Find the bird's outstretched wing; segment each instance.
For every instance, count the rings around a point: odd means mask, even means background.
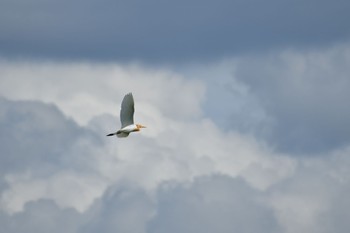
[[[133,116],[134,114],[134,101],[132,93],[128,93],[128,94],[124,96],[121,106],[120,115],[121,124],[121,128],[123,128],[126,126],[134,124]]]

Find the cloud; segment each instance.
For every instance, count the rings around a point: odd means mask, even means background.
[[[1,71],[1,86],[0,90],[3,96],[14,100],[29,99],[39,100],[48,103],[54,103],[60,107],[65,114],[73,118],[81,124],[85,124],[94,117],[102,114],[109,113],[119,117],[119,104],[126,92],[134,92],[138,115],[135,117],[143,116],[149,118],[150,113],[153,119],[156,113],[163,114],[167,117],[189,119],[201,116],[200,104],[204,97],[205,89],[203,84],[197,80],[186,80],[182,75],[166,69],[154,69],[135,64],[126,65],[114,64],[83,63],[27,62],[23,61],[11,62],[2,59],[0,63]]]
[[[169,128],[161,128],[149,134],[145,131],[144,136],[133,135],[130,140],[120,141],[117,145],[114,139],[105,141],[106,126],[110,127],[106,122],[115,122],[114,117],[103,115],[92,120],[90,125],[83,127],[66,118],[57,108],[51,105],[38,102],[26,101],[12,101],[3,99],[1,107],[2,111],[1,124],[12,130],[3,130],[3,137],[11,138],[2,148],[6,148],[1,158],[6,166],[2,166],[3,182],[7,185],[2,192],[0,201],[2,208],[11,213],[22,211],[25,203],[42,199],[53,199],[61,208],[72,207],[83,213],[92,203],[94,199],[102,195],[108,186],[114,183],[124,182],[134,184],[150,192],[164,181],[173,179],[183,181],[190,180],[197,176],[218,172],[234,176],[241,175],[256,188],[265,189],[281,179],[289,176],[293,171],[294,163],[290,159],[277,155],[269,156],[270,150],[252,138],[234,133],[227,134],[221,133],[210,120],[206,119],[191,121],[185,121],[168,118],[161,114],[164,125],[169,125]],[[255,164],[264,161],[262,166]],[[284,169],[279,169],[277,165],[281,165]],[[253,166],[258,172],[254,172]],[[51,138],[52,133],[56,134]]]
[[[92,175],[94,169],[92,166],[97,155],[95,153],[103,148],[102,138],[92,131],[78,126],[75,122],[65,117],[55,106],[33,101],[10,101],[3,98],[0,101],[0,118],[2,145],[0,173],[2,177],[2,181],[7,185],[1,195],[0,206],[10,212],[14,212],[22,210],[25,203],[32,200],[37,200],[41,198],[53,198],[62,206],[72,205],[78,209],[83,210],[97,196],[103,191],[105,185],[103,179]]]
[[[13,233],[24,232],[33,233],[35,232],[40,233],[51,232],[56,233],[64,231],[70,233],[75,233],[83,222],[83,218],[73,208],[61,209],[51,200],[40,199],[42,200],[31,202],[26,204],[23,212],[17,213],[11,216],[3,212],[0,212],[0,220],[3,232]]]
[[[222,233],[227,232],[280,232],[278,224],[273,214],[273,210],[259,201],[260,192],[252,189],[242,180],[229,178],[224,176],[211,176],[209,177],[200,177],[190,184],[176,184],[168,183],[160,187],[157,213],[150,223],[148,228],[148,232],[187,232],[218,232]]]
[[[211,119],[224,130],[236,130],[244,134],[248,134],[265,141],[283,153],[298,155],[324,155],[333,150],[348,144],[350,132],[349,123],[350,113],[347,107],[348,91],[350,85],[348,77],[350,60],[349,43],[343,43],[326,48],[315,50],[311,49],[303,51],[287,49],[266,53],[262,55],[246,55],[218,61],[208,64],[187,65],[182,70],[185,77],[192,77],[202,80],[207,86],[205,103],[203,107],[203,114]]]
[[[276,215],[280,223],[284,226],[285,232],[341,232],[349,226],[348,222],[343,220],[350,212],[345,209],[349,208],[349,203],[345,196],[350,184],[348,176],[349,170],[349,148],[338,150],[328,155],[328,158],[304,158],[301,162],[294,176],[279,185],[274,187],[271,191],[270,201],[276,211]]]
[[[0,136],[3,142],[2,151],[3,159],[1,165],[1,172],[5,172],[17,170],[22,170],[30,167],[35,169],[38,161],[49,164],[51,164],[55,167],[61,164],[54,165],[57,157],[72,146],[72,141],[79,137],[84,133],[85,129],[80,128],[74,121],[67,119],[54,105],[45,105],[37,101],[10,101],[2,98],[0,99],[1,113],[1,129]],[[14,145],[13,141],[22,142]],[[28,157],[22,155],[28,154]]]
[[[124,232],[137,233],[146,232],[146,226],[148,222],[154,214],[154,202],[148,194],[144,190],[126,185],[120,186],[113,186],[105,192],[105,193],[91,208],[86,215],[90,217],[87,223],[81,227],[79,232],[84,232],[93,233],[102,231],[107,233],[110,232]]]
[[[201,1],[195,0],[170,2],[150,1],[146,4],[142,1],[120,1],[116,2],[108,0],[102,1],[91,0],[87,1],[62,1],[58,2],[48,1],[32,0],[13,3],[9,1],[2,1],[0,9],[0,47],[1,55],[10,57],[19,56],[43,58],[109,60],[138,60],[164,62],[196,60],[210,60],[247,52],[285,47],[317,47],[349,39],[348,20],[349,3],[345,1],[330,2],[325,0],[319,1],[311,0],[305,1],[283,2],[272,0],[262,2],[257,0],[243,1]]]
[[[321,153],[348,144],[350,132],[349,124],[350,112],[346,105],[346,100],[350,98],[348,90],[350,83],[348,78],[350,59],[349,44],[342,44],[333,47],[316,51],[300,52],[289,50],[271,54],[267,56],[257,56],[238,59],[235,67],[234,78],[248,87],[250,94],[258,99],[266,114],[270,119],[271,128],[269,141],[283,151],[298,153]]]
[[[1,129],[0,152],[0,224],[9,232],[21,232],[24,227],[28,233],[44,231],[92,232],[148,232],[177,231],[192,232],[201,231],[231,232],[235,231],[248,232],[344,232],[348,227],[349,205],[346,194],[349,188],[349,142],[323,152],[323,156],[305,157],[297,156],[289,151],[282,153],[256,134],[219,125],[214,118],[208,117],[208,96],[215,99],[215,93],[222,87],[227,88],[225,94],[218,92],[217,98],[233,95],[239,96],[220,109],[249,102],[245,115],[254,112],[254,106],[262,107],[258,111],[272,112],[263,101],[268,89],[240,78],[248,65],[250,61],[255,61],[262,66],[267,63],[248,57],[226,63],[231,73],[224,69],[218,75],[227,75],[212,91],[214,81],[209,79],[212,75],[199,79],[184,72],[152,69],[137,65],[79,63],[1,62],[1,78],[0,123]],[[118,104],[127,89],[135,92],[137,120],[149,127],[140,133],[133,134],[125,140],[105,137],[106,133],[118,127]],[[308,64],[316,59],[311,54],[293,54],[304,63],[305,55],[312,56]],[[329,64],[327,57],[321,52],[323,64]],[[287,65],[293,56],[286,52]],[[346,63],[343,55],[337,60]],[[273,79],[270,85],[279,83]]]
[[[191,127],[189,123],[177,121],[175,127],[168,128],[169,133],[163,130],[153,137],[132,137],[127,141],[122,141],[116,145],[115,141],[101,141],[106,136],[97,134],[104,125],[104,121],[115,118],[102,116],[91,121],[95,131],[89,130],[89,125],[85,127],[78,126],[74,121],[65,117],[57,107],[36,101],[13,101],[2,98],[1,105],[1,125],[6,126],[10,129],[19,129],[12,131],[4,131],[4,138],[7,134],[13,139],[7,142],[9,150],[3,152],[1,159],[5,161],[12,157],[12,149],[21,144],[22,150],[13,152],[13,156],[17,156],[18,168],[15,163],[9,163],[1,169],[3,182],[7,185],[2,191],[0,200],[4,221],[18,222],[18,226],[8,226],[9,229],[18,232],[20,227],[28,227],[28,229],[38,229],[28,223],[45,220],[36,214],[43,210],[60,219],[67,209],[72,208],[78,226],[72,223],[72,229],[88,229],[93,232],[103,229],[108,232],[117,229],[139,232],[146,229],[146,224],[154,214],[154,204],[152,196],[158,185],[167,180],[189,181],[194,177],[209,174],[215,170],[235,175],[249,165],[249,160],[255,160],[259,157],[254,150],[247,148],[254,144],[248,140],[246,146],[243,139],[241,148],[237,147],[248,160],[244,161],[243,156],[240,166],[229,168],[227,163],[223,163],[216,159],[210,154],[216,149],[212,146],[203,147],[203,138],[189,147],[189,139],[181,139],[183,129]],[[215,137],[224,138],[210,121],[199,121],[198,125],[194,125],[191,130],[197,134],[204,129],[207,133],[203,135],[205,142]],[[226,158],[231,154],[223,150],[216,153],[221,159]],[[43,225],[40,230],[51,229],[57,225]],[[92,219],[90,223],[86,225],[79,222],[86,218]],[[50,135],[55,132],[54,145],[50,145]],[[236,140],[238,146],[240,139],[234,136],[229,138]],[[55,153],[55,147],[64,149]],[[192,134],[188,134],[187,138],[194,138]],[[166,122],[175,120],[163,118]],[[138,224],[130,225],[136,219]],[[172,143],[173,139],[179,142],[176,144]],[[27,160],[20,160],[24,155]],[[138,149],[142,147],[142,155]]]

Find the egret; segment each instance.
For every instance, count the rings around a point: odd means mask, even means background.
[[[106,136],[111,136],[115,135],[120,138],[125,137],[126,137],[132,132],[136,132],[140,131],[141,128],[146,128],[146,127],[140,124],[134,124],[134,118],[133,120],[134,112],[134,101],[132,93],[129,93],[124,96],[121,106],[120,115],[121,125],[121,129],[114,133],[111,133]]]

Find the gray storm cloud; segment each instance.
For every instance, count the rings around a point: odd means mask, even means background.
[[[325,0],[287,1],[270,0],[262,2],[258,0],[240,1],[201,1],[197,0],[183,1],[127,1],[99,1],[93,0],[83,1],[79,0],[69,1],[42,1],[38,0],[22,1],[12,1],[6,0],[0,2],[0,55],[14,57],[18,56],[24,57],[74,59],[113,60],[123,61],[127,60],[162,61],[210,60],[249,52],[264,51],[275,48],[288,47],[300,48],[311,47],[315,48],[348,39],[350,31],[348,26],[350,2],[341,0],[334,2]]]

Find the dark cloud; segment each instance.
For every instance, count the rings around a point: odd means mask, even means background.
[[[72,119],[67,119],[59,109],[53,105],[45,104],[38,101],[10,101],[0,97],[0,137],[1,141],[0,168],[0,174],[17,171],[22,171],[28,169],[34,172],[47,172],[53,169],[60,169],[63,167],[70,167],[78,165],[74,161],[80,160],[80,156],[87,156],[87,154],[73,154],[69,151],[74,151],[74,148],[79,141],[85,138],[92,145],[101,146],[101,139],[92,132],[80,127]]]
[[[25,203],[43,198],[56,200],[60,207],[74,206],[78,210],[86,209],[96,196],[100,196],[105,186],[101,181],[97,172],[96,161],[103,152],[105,132],[99,134],[91,130],[76,124],[73,120],[66,117],[55,105],[43,103],[39,101],[16,101],[0,98],[0,136],[1,140],[0,167],[0,206],[5,210],[11,212],[21,211]],[[23,189],[28,190],[22,193]]]
[[[149,194],[140,189],[130,187],[130,185],[113,185],[105,192],[104,196],[97,200],[90,210],[84,214],[86,223],[82,225],[79,232],[89,232],[93,233],[98,232],[150,232],[154,233],[161,232],[183,232],[187,233],[198,232],[217,232],[221,233],[228,232],[280,232],[281,229],[277,221],[271,208],[263,204],[262,199],[263,193],[257,190],[252,189],[243,180],[219,175],[212,176],[204,176],[196,178],[193,183],[181,183],[174,181],[170,181],[160,186],[155,198],[150,198]]]
[[[350,217],[350,201],[347,195],[350,191],[350,186],[349,181],[346,185],[342,185],[336,193],[335,191],[334,199],[332,199],[330,210],[328,212],[321,215],[321,221],[325,223],[325,232],[329,232],[331,231],[337,233],[341,233],[344,229],[348,229],[350,228],[350,224],[348,220]]]
[[[82,224],[83,220],[83,216],[78,213],[77,211],[72,208],[61,209],[56,205],[54,201],[45,199],[40,199],[40,200],[32,202],[26,204],[23,212],[17,213],[12,216],[0,211],[0,221],[2,228],[1,232],[14,233],[24,232],[33,233],[48,233],[46,232],[58,233],[63,231],[69,233],[73,233],[77,232],[78,227]]]
[[[290,51],[258,57],[246,57],[239,60],[235,74],[235,78],[246,85],[251,95],[254,95],[270,119],[260,124],[269,125],[269,129],[264,136],[275,146],[282,151],[297,154],[327,154],[328,151],[348,145],[350,141],[350,110],[347,103],[350,96],[348,91],[350,86],[348,75],[350,71],[348,67],[350,63],[348,45],[342,45],[315,52],[296,53]]]
[[[274,216],[272,209],[264,205],[259,199],[264,195],[258,191],[251,188],[242,180],[223,176],[204,176],[195,180],[194,183],[188,186],[181,184],[168,184],[161,186],[159,194],[159,201],[156,216],[149,225],[148,232],[158,233],[163,232],[182,232],[186,233],[199,232],[207,233],[214,232],[226,233],[233,232],[243,232],[247,233],[260,232],[280,232],[278,223]]]
[[[153,214],[154,204],[150,197],[142,189],[129,187],[128,185],[120,186],[117,185],[110,187],[100,199],[99,198],[85,215],[89,217],[89,221],[84,225],[81,228],[79,232],[83,233],[84,232],[92,233],[101,232],[126,232],[135,233],[144,232],[146,224]]]
[[[200,59],[211,59],[217,57],[228,56],[242,52],[253,51],[284,46],[300,47],[307,46],[317,46],[348,39],[350,31],[348,26],[350,3],[345,0],[330,1],[326,0],[286,1],[271,0],[267,1],[251,0],[245,1],[241,0],[231,1],[226,0],[212,1],[201,1],[197,0],[183,1],[166,1],[152,0],[147,2],[138,0],[127,1],[97,0],[51,1],[34,0],[26,1],[17,1],[3,0],[0,4],[0,55],[5,56],[28,56],[58,58],[115,59],[120,60],[140,59],[162,61]]]

